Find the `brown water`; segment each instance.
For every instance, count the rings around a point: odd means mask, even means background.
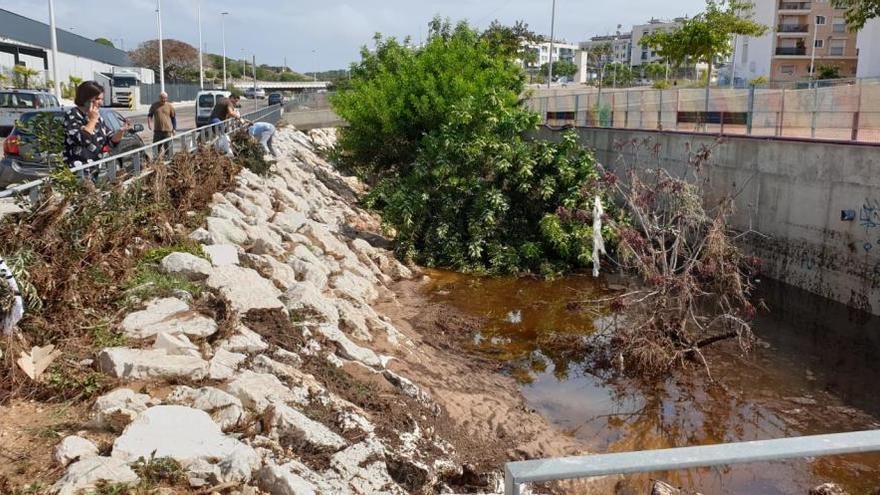
[[[711,384],[700,367],[686,371],[650,387],[627,380],[609,381],[593,375],[577,343],[594,329],[594,318],[576,302],[608,294],[604,285],[587,276],[571,276],[554,281],[528,279],[484,278],[434,271],[429,289],[433,299],[485,319],[485,325],[469,340],[471,349],[504,362],[506,371],[520,381],[527,402],[551,421],[585,442],[592,452],[628,451],[880,428],[880,321],[797,289],[770,282],[761,283],[760,293],[771,310],[758,316],[753,329],[760,341],[751,354],[743,356],[732,345],[715,346],[708,354],[716,384]],[[741,465],[638,476],[627,479],[638,493],[648,493],[649,478],[658,478],[707,494],[806,494],[809,488],[825,482],[837,482],[854,495],[871,493],[880,487],[880,453]]]

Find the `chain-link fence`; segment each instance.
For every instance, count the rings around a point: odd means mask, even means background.
[[[201,88],[198,84],[189,84],[165,83],[165,91],[168,95],[168,99],[172,102],[193,101],[196,99],[197,95]],[[161,84],[140,84],[140,103],[148,105],[158,101],[161,88]]]
[[[875,142],[880,142],[880,78],[873,78],[767,84],[741,89],[724,88],[636,89],[567,89],[549,90],[528,100],[527,106],[541,115],[547,125],[555,126],[572,125],[579,126],[669,130],[712,133]]]

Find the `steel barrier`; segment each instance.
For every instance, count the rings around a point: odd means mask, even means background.
[[[190,153],[196,151],[201,145],[210,144],[223,133],[228,133],[242,128],[245,124],[235,118],[226,121],[190,130],[148,145],[116,155],[70,168],[70,170],[78,176],[81,181],[92,175],[96,170],[104,173],[103,177],[111,180],[115,179],[118,171],[124,169],[123,162],[131,160],[131,171],[135,181],[141,176],[143,161],[152,158],[172,157],[175,153],[182,152]],[[43,186],[49,178],[42,178],[26,183],[12,186],[0,191],[0,199],[26,194],[33,205],[39,201]],[[265,122],[276,123],[283,113],[283,105],[273,105],[242,115],[242,118],[253,122]]]
[[[521,495],[521,483],[543,482],[611,475],[640,473],[797,458],[880,451],[880,430],[866,431],[774,439],[712,445],[606,454],[550,459],[544,459],[510,462],[505,465],[505,495]]]

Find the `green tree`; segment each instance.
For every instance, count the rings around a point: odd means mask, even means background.
[[[835,8],[846,9],[845,18],[849,26],[852,31],[857,31],[863,28],[868,20],[873,18],[880,17],[880,0],[832,0],[832,3]]]
[[[31,69],[24,65],[15,65],[13,68],[13,74],[16,81],[16,85],[25,89],[30,88],[30,78],[37,76],[40,73],[34,69]]]
[[[817,78],[821,80],[832,79],[838,79],[842,77],[840,73],[840,67],[833,65],[819,65],[817,68]]]
[[[553,74],[556,79],[563,77],[571,77],[578,73],[578,68],[572,61],[566,60],[553,61]],[[547,62],[541,66],[541,73],[547,73],[549,64]]]
[[[115,48],[115,45],[109,39],[102,37],[100,37],[93,40],[97,43],[114,48]]]
[[[600,76],[600,85],[604,77],[604,68],[610,60],[611,56],[613,52],[613,48],[610,42],[605,42],[591,48],[588,52],[588,61],[596,70],[596,71]]]
[[[626,86],[631,85],[634,79],[634,74],[631,68],[627,65],[618,62],[614,62],[605,66],[605,75],[603,79],[603,86]]]
[[[591,203],[601,183],[592,154],[577,143],[577,136],[569,133],[559,144],[524,138],[525,134],[536,129],[540,119],[519,101],[524,90],[524,76],[509,45],[499,47],[497,36],[483,36],[463,22],[455,26],[435,18],[426,44],[419,48],[377,35],[375,50],[362,49],[362,60],[353,67],[351,88],[331,98],[334,110],[350,124],[340,131],[337,154],[340,165],[355,171],[374,186],[364,200],[366,206],[381,211],[384,223],[395,233],[395,248],[399,256],[430,266],[444,266],[466,271],[513,272],[524,270],[551,272],[566,266],[579,266],[589,263],[592,245]]]
[[[658,62],[653,62],[649,64],[646,64],[643,68],[645,77],[652,80],[656,80],[660,79],[665,78],[667,70],[666,64],[656,63]]]
[[[711,79],[711,75],[716,58],[730,55],[732,48],[731,40],[734,35],[747,36],[761,36],[767,31],[768,27],[749,19],[753,4],[740,0],[707,0],[705,11],[683,22],[679,29],[670,32],[658,31],[642,38],[642,43],[646,46],[654,48],[665,58],[678,67],[688,59],[706,63],[708,67],[707,89]]]

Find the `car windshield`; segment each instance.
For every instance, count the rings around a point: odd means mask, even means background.
[[[204,94],[199,97],[198,102],[198,106],[202,108],[211,108],[215,105],[214,95],[208,94]]]
[[[29,93],[7,92],[0,92],[0,108],[37,108],[39,105],[37,95]]]
[[[114,76],[113,83],[114,87],[122,88],[126,88],[138,85],[137,84],[137,79],[134,77],[126,77]]]

